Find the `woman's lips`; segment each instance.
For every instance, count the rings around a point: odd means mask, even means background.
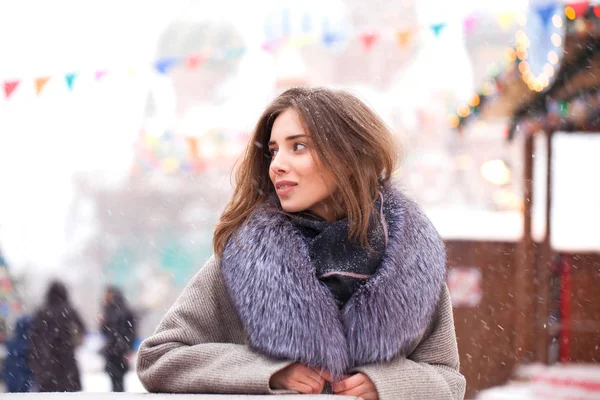
[[[290,193],[297,185],[298,184],[294,182],[284,181],[280,181],[282,182],[277,182],[275,186],[278,196],[284,196]]]

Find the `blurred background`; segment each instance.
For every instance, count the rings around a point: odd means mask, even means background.
[[[453,2],[438,0],[284,0],[199,2],[188,0],[70,1],[11,0],[0,3],[0,339],[9,338],[17,317],[39,308],[49,281],[57,278],[64,282],[89,331],[79,354],[86,391],[106,391],[109,387],[96,351],[99,345],[98,321],[107,284],[121,288],[138,317],[138,341],[149,335],[186,284],[210,256],[213,227],[232,192],[230,173],[265,105],[286,88],[298,85],[327,86],[350,90],[370,105],[390,126],[402,148],[402,164],[397,173],[405,191],[423,207],[448,245],[448,283],[452,294],[462,368],[468,382],[468,398],[532,398],[534,390],[572,390],[573,376],[585,385],[575,388],[586,395],[599,392],[600,324],[600,188],[598,184],[600,133],[600,4],[593,1],[533,0],[465,0]],[[143,390],[131,372],[127,378],[127,390]]]

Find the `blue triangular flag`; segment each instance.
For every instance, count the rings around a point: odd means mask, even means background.
[[[303,14],[302,23],[302,32],[305,33],[310,33],[312,29],[312,19],[311,14],[307,12]]]
[[[75,73],[65,74],[65,79],[69,90],[72,90],[73,88],[74,81],[77,76],[77,74]]]
[[[443,29],[446,25],[445,23],[439,23],[441,24],[437,24],[431,25],[431,28],[435,36],[438,37]]]
[[[290,19],[290,9],[286,7],[283,11],[282,16],[282,31],[283,35],[287,35],[286,36],[291,34]]]
[[[162,74],[166,74],[169,70],[178,64],[179,60],[178,58],[164,58],[164,59],[157,60],[155,64],[155,68],[158,72]]]
[[[548,24],[555,12],[555,5],[553,4],[549,4],[551,5],[541,6],[536,8],[536,11],[540,18],[541,18],[544,28],[546,28]]]
[[[332,32],[325,32],[323,35],[323,42],[328,46],[329,46],[333,45],[339,41],[339,36]]]

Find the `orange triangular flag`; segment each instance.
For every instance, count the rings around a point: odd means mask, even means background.
[[[374,33],[363,33],[360,38],[366,51],[370,51],[377,40],[378,39],[378,35]]]
[[[411,29],[405,29],[407,30],[402,30],[397,33],[397,40],[398,44],[401,48],[405,48],[408,45],[412,38],[414,31]]]
[[[189,136],[186,137],[189,151],[192,159],[195,160],[199,159],[198,146],[198,138]]]
[[[46,84],[49,81],[50,77],[40,77],[42,78],[38,78],[35,80],[36,92],[39,96],[43,88]]]
[[[19,84],[20,82],[20,80],[12,80],[10,81],[5,81],[4,84],[4,89],[7,100],[8,99]]]

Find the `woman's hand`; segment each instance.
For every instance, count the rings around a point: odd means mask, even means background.
[[[323,390],[325,382],[325,379],[315,370],[298,363],[294,363],[274,374],[270,380],[270,387],[274,389],[281,389],[294,390],[302,394],[320,394]]]
[[[342,395],[359,397],[365,400],[379,400],[375,386],[369,377],[363,373],[358,373],[343,379],[343,380],[333,384],[332,389],[336,395]]]

